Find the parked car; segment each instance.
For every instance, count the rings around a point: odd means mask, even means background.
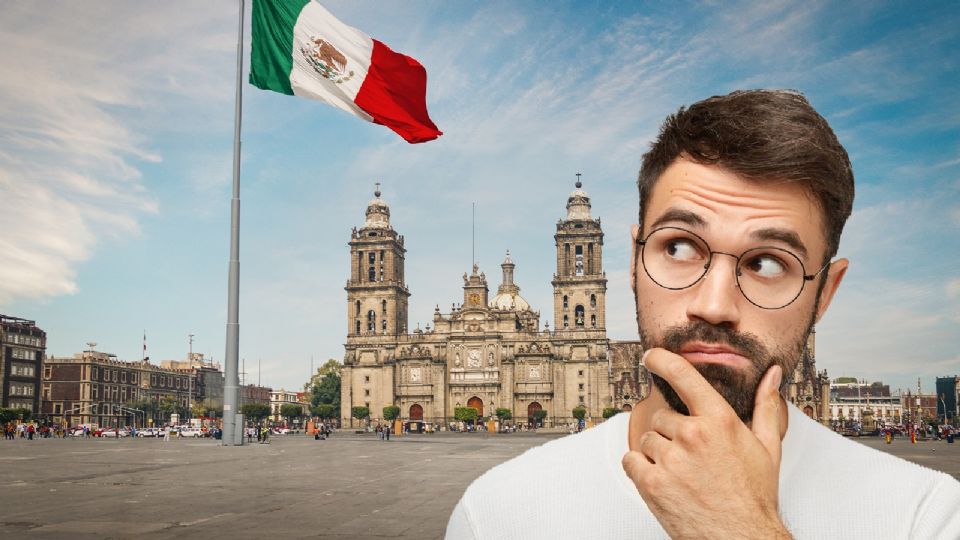
[[[150,428],[144,428],[137,431],[137,437],[155,437],[160,436],[160,430],[157,428],[148,427]]]
[[[181,437],[191,437],[196,438],[203,437],[204,433],[200,429],[191,427],[182,427],[179,431]]]
[[[112,429],[98,430],[102,432],[98,435],[101,437],[109,437],[107,438],[119,437],[121,438],[130,436],[130,431],[124,428],[118,430]]]

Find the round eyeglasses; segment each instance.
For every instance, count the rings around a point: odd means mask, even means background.
[[[657,285],[670,290],[682,290],[693,286],[705,276],[711,266],[714,255],[726,255],[736,259],[735,274],[738,287],[745,298],[752,304],[763,309],[771,310],[784,308],[796,300],[804,289],[806,282],[813,280],[829,266],[830,262],[825,263],[816,273],[807,275],[799,257],[786,249],[769,246],[761,246],[749,249],[738,255],[711,250],[705,240],[693,232],[677,227],[661,227],[650,232],[645,239],[637,242],[641,247],[641,260],[646,273]]]

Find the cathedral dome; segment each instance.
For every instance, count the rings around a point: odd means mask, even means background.
[[[515,265],[511,259],[508,250],[506,256],[501,266],[503,271],[503,279],[497,294],[489,303],[490,307],[494,309],[509,311],[525,311],[530,310],[530,306],[528,302],[519,295],[520,288],[513,281],[513,274]]]
[[[578,179],[575,185],[576,189],[569,197],[566,207],[568,212],[567,216],[567,220],[591,220],[591,206],[590,199],[586,192],[582,190],[582,184],[579,179],[580,173],[577,174]]]
[[[390,229],[390,221],[389,223],[390,211],[389,206],[380,197],[379,183],[375,194],[375,198],[368,203],[364,228]]]

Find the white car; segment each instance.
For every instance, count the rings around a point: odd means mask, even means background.
[[[186,428],[181,428],[179,432],[181,437],[192,437],[196,438],[203,437],[203,431],[197,428],[188,427],[184,427]]]
[[[130,432],[125,429],[121,429],[117,431],[113,429],[106,429],[101,433],[101,437],[110,437],[110,438],[119,436],[121,438],[130,436]]]
[[[160,430],[157,428],[144,428],[137,431],[137,437],[156,437],[160,435]]]

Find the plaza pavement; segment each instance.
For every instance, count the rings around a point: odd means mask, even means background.
[[[212,440],[96,439],[57,439],[0,441],[0,538],[147,538],[151,539],[220,538],[292,538],[361,539],[372,538],[427,539],[442,538],[448,516],[467,485],[487,469],[560,434],[526,434],[444,433],[398,437],[383,443],[374,436],[339,433],[329,440],[319,442],[299,434],[272,438],[270,443],[227,448]],[[889,446],[879,439],[863,439],[859,441],[960,478],[960,445],[935,440],[912,445],[902,437]]]

